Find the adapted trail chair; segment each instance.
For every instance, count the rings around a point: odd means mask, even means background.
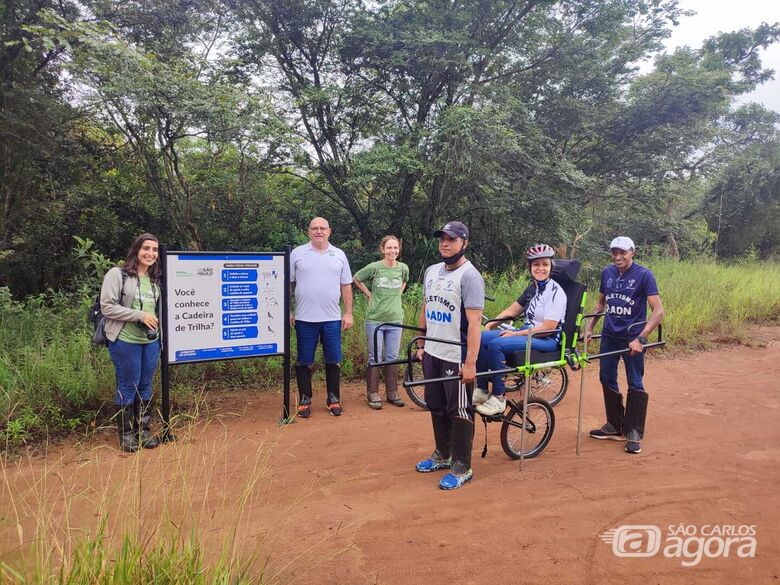
[[[587,286],[576,281],[582,264],[577,260],[556,260],[551,276],[563,289],[567,296],[567,305],[563,327],[529,334],[525,350],[517,351],[507,357],[507,366],[511,368],[506,376],[511,379],[506,389],[510,391],[524,385],[522,406],[514,399],[506,399],[510,411],[498,417],[503,423],[501,435],[502,446],[509,457],[515,459],[532,458],[542,451],[551,437],[554,426],[554,416],[551,407],[559,403],[565,395],[568,384],[567,365],[574,370],[579,369],[580,356],[576,346],[580,331],[587,295]],[[526,432],[534,432],[536,411],[542,412],[545,407],[549,408],[550,434],[527,452],[525,448]],[[561,333],[561,349],[553,352],[542,352],[531,348],[531,341],[535,335]],[[512,425],[513,415],[524,418],[522,425]],[[492,417],[481,415],[484,423],[495,422]],[[487,450],[487,433],[483,453],[483,457]],[[526,423],[526,418],[531,418],[531,424]]]
[[[506,454],[513,459],[519,459],[521,468],[523,459],[536,457],[545,449],[553,434],[555,422],[552,406],[547,400],[532,395],[531,382],[535,374],[541,372],[542,377],[553,368],[563,372],[566,364],[575,369],[579,368],[580,357],[575,347],[583,314],[587,287],[575,280],[580,268],[579,260],[560,260],[556,263],[551,277],[562,286],[567,294],[567,309],[563,328],[538,333],[561,333],[561,351],[544,353],[531,350],[529,341],[525,352],[517,352],[508,358],[506,369],[496,371],[478,372],[477,377],[511,374],[525,381],[525,390],[521,401],[507,398],[507,409],[503,414],[488,416],[478,413],[486,426],[488,422],[502,422],[501,443]],[[403,364],[407,365],[404,385],[411,400],[422,408],[426,408],[424,394],[418,389],[429,383],[457,380],[459,376],[417,380],[413,380],[413,365],[416,360],[417,341],[433,341],[462,346],[462,343],[419,335],[413,338],[407,345],[407,359],[368,364],[370,368],[394,364]],[[385,327],[398,327],[419,332],[423,331],[414,326],[382,323],[375,332],[375,348],[379,329]],[[562,387],[557,393],[559,402],[565,393],[567,377],[563,377]],[[525,433],[531,434],[533,441],[526,449]],[[487,456],[487,434],[482,456]]]
[[[530,348],[529,342],[525,351],[518,351],[507,357],[507,365],[518,369],[507,375],[506,389],[509,391],[520,388],[530,376],[530,396],[547,400],[551,406],[555,406],[563,400],[568,388],[567,364],[574,370],[579,369],[577,344],[587,296],[587,286],[576,281],[581,265],[578,260],[556,260],[551,276],[563,289],[567,297],[567,304],[564,322],[561,332],[561,350],[553,352],[541,352]],[[529,299],[533,292],[533,284],[522,295]],[[493,319],[486,322],[507,321],[510,319]],[[540,334],[531,334],[529,339]]]

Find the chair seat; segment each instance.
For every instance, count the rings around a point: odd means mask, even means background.
[[[542,352],[532,349],[530,353],[530,364],[557,361],[559,362],[561,354],[560,350],[552,352]],[[507,360],[507,365],[510,367],[517,367],[523,365],[525,362],[525,350],[520,350],[512,353]]]

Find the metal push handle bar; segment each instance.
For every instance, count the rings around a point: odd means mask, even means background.
[[[485,319],[484,314],[483,317],[483,325],[485,325],[489,323],[496,322],[514,321],[519,317],[492,318],[494,319]]]
[[[426,379],[419,381],[415,381],[411,379],[411,368],[407,368],[407,379],[403,384],[406,388],[433,383],[460,380],[460,375],[449,376],[445,377]],[[407,348],[407,360],[401,363],[411,364],[414,361],[411,353],[412,347],[419,340],[436,342],[463,347],[464,343],[424,336],[417,336],[410,341]],[[508,368],[503,370],[499,370],[477,373],[475,377],[483,377],[508,373],[515,372],[517,368]]]
[[[589,361],[595,359],[600,359],[605,357],[624,354],[630,352],[630,349],[626,348],[624,349],[601,353],[591,355],[586,354],[585,358]],[[659,324],[657,328],[658,341],[643,345],[643,350],[645,349],[664,346],[667,342],[663,340],[662,331],[662,324]],[[635,323],[628,327],[628,331],[636,327],[644,325],[648,322],[644,321]],[[596,338],[596,336],[592,336],[592,338]]]
[[[393,323],[381,323],[375,330],[373,335],[374,337],[374,348],[378,348],[378,337],[380,329],[387,327],[392,327],[421,332],[425,330],[415,326]],[[409,364],[411,360],[391,360],[393,361],[375,362],[368,361],[368,367],[379,367],[393,365]],[[413,358],[412,362],[419,361]]]
[[[606,311],[599,313],[587,314],[583,315],[582,322],[583,324],[586,319],[589,319],[597,317],[601,317],[606,315]],[[589,339],[599,339],[603,336],[600,334],[596,334],[598,335],[591,335]]]
[[[531,344],[533,337],[541,334],[548,335],[554,333],[563,333],[562,328],[554,328],[556,329],[543,330],[535,332],[529,332],[527,336],[529,340],[526,342],[525,353],[525,358],[524,363],[529,365],[530,361]]]
[[[452,376],[436,378],[426,379],[419,381],[404,381],[404,387],[411,387],[435,383],[460,380],[460,375],[456,376]],[[475,375],[475,378],[478,378],[496,375],[500,375],[510,373],[517,372],[517,368],[508,368],[499,370],[482,372]]]

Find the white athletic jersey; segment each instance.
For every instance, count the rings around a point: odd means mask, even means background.
[[[432,356],[448,362],[462,363],[466,350],[465,345],[468,325],[464,309],[484,309],[484,282],[481,276],[469,261],[452,271],[446,270],[444,262],[432,266],[427,269],[424,279],[424,293],[426,324],[426,336],[453,341],[461,345],[434,342],[429,340],[425,340],[425,352]]]
[[[535,286],[535,293],[525,308],[525,323],[534,327],[542,325],[545,320],[554,320],[558,322],[558,326],[562,326],[565,319],[567,304],[567,297],[562,287],[551,278],[543,287]]]
[[[309,243],[294,248],[290,256],[290,273],[291,281],[296,283],[295,290],[296,305],[295,310],[295,319],[307,322],[321,322],[341,320],[341,311],[339,303],[341,296],[341,285],[352,283],[352,277],[348,261],[343,251],[330,244],[325,251],[320,252]]]

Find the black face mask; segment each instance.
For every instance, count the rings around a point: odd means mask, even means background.
[[[461,251],[450,257],[445,257],[440,254],[441,259],[445,265],[450,266],[458,262],[465,254],[467,249],[467,245],[464,245]]]

